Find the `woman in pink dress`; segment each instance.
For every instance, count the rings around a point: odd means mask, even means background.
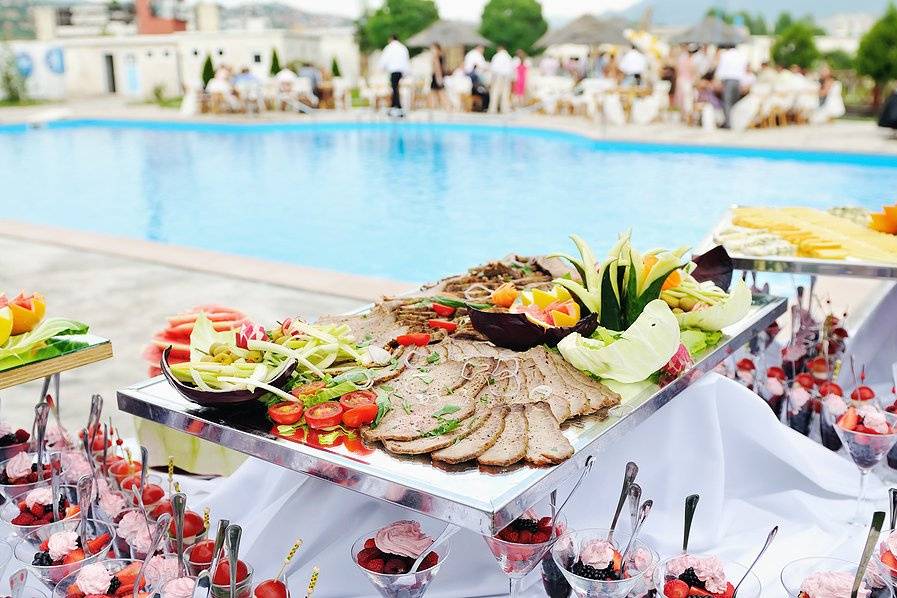
[[[687,123],[691,119],[694,103],[694,94],[696,74],[696,67],[692,56],[693,50],[687,46],[681,46],[676,63],[674,98],[674,106],[680,110]]]
[[[527,76],[528,70],[526,54],[521,50],[517,50],[516,55],[515,79],[513,84],[512,91],[514,98],[514,103],[519,106],[524,104],[526,89]]]

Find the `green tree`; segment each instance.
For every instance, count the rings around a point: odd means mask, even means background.
[[[26,91],[25,80],[19,70],[13,52],[5,45],[0,48],[0,97],[5,96],[6,99],[13,103],[17,103],[26,99]]]
[[[776,64],[786,67],[797,65],[804,69],[809,68],[821,57],[815,42],[815,32],[813,26],[804,21],[798,21],[793,23],[780,34],[778,34],[771,50],[772,59]]]
[[[212,62],[211,56],[207,54],[206,58],[203,64],[201,78],[202,76],[203,86],[206,87],[210,81],[214,78],[215,72],[214,66]]]
[[[752,15],[746,11],[741,11],[737,13],[731,13],[720,7],[712,7],[707,10],[706,15],[716,17],[731,25],[737,21],[746,28],[751,35],[768,35],[768,26],[762,14]]]
[[[828,64],[831,69],[842,71],[850,70],[854,68],[854,57],[846,51],[839,49],[837,49],[822,53],[822,59]]]
[[[779,14],[776,20],[773,30],[774,35],[780,35],[794,23],[794,20],[790,13],[784,11]]]
[[[276,48],[272,48],[271,60],[270,69],[270,75],[275,76],[281,69],[280,60]]]
[[[338,62],[336,57],[334,55],[331,62],[331,73],[333,77],[340,77],[341,73]]]
[[[361,50],[367,53],[383,47],[388,43],[390,34],[395,33],[402,42],[429,26],[439,18],[438,11],[434,0],[386,0],[375,12],[363,16],[357,23],[357,37]]]
[[[872,98],[873,108],[877,110],[880,106],[884,87],[888,82],[897,78],[897,7],[891,2],[885,13],[861,39],[857,52],[855,62],[856,70],[861,74],[870,77],[874,82]]]
[[[504,45],[511,54],[520,48],[529,54],[534,53],[534,43],[547,31],[548,25],[543,16],[541,4],[536,0],[489,0],[484,7],[481,19],[480,33],[485,37],[497,45]]]

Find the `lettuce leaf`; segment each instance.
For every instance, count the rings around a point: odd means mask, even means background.
[[[54,317],[45,319],[30,332],[10,337],[7,342],[0,346],[0,360],[12,357],[20,358],[33,349],[37,349],[39,344],[57,336],[84,334],[88,332],[88,325],[72,319]]]
[[[709,348],[716,346],[722,337],[722,333],[718,331],[706,331],[695,329],[683,329],[680,333],[680,340],[692,357],[695,357]]]
[[[566,337],[557,345],[561,355],[576,368],[602,378],[612,379],[624,383],[639,382],[648,378],[667,363],[677,351],[680,343],[679,327],[675,317],[666,303],[660,299],[648,303],[632,325],[611,342],[607,334],[595,333],[600,338],[584,338],[576,332]]]
[[[229,345],[234,345],[236,340],[236,331],[232,330],[226,331],[216,331],[214,327],[213,322],[206,317],[205,312],[200,312],[195,321],[193,329],[190,336],[190,361],[201,361],[203,356],[208,354],[213,343],[221,343]]]
[[[751,291],[743,281],[739,281],[731,292],[729,298],[714,305],[706,308],[675,315],[681,328],[696,328],[708,331],[718,331],[739,321],[746,316],[750,309],[752,302]]]

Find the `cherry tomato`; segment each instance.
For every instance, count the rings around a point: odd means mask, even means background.
[[[285,585],[281,580],[265,580],[255,588],[254,593],[255,598],[287,598],[287,590]]]
[[[343,442],[344,446],[352,453],[364,456],[371,455],[374,451],[374,449],[367,447],[361,438],[357,436],[353,437],[345,436]]]
[[[419,346],[426,346],[430,341],[430,335],[426,333],[411,333],[407,334],[396,336],[396,341],[399,345],[404,346],[414,345]]]
[[[341,418],[343,410],[342,406],[337,402],[330,402],[322,403],[309,408],[305,413],[305,420],[310,428],[319,429],[329,428],[339,425],[342,420]]]
[[[214,546],[215,542],[212,540],[205,540],[196,544],[190,549],[189,560],[190,562],[198,565],[207,566],[211,564],[214,554]]]
[[[455,313],[456,309],[453,307],[448,306],[437,303],[433,303],[430,308],[438,315],[443,318],[450,317]]]
[[[348,393],[339,398],[339,402],[345,410],[348,410],[367,405],[375,404],[376,400],[376,393],[370,390],[361,390]]]
[[[326,387],[326,383],[322,381],[315,382],[295,387],[289,392],[299,398],[313,395]]]
[[[459,327],[456,323],[445,320],[436,319],[428,320],[428,325],[432,328],[438,328],[443,329],[450,333],[455,331]]]
[[[213,583],[217,586],[229,585],[230,581],[230,575],[229,562],[223,561],[217,565],[213,578]],[[237,560],[237,583],[241,582],[248,577],[248,569],[246,565],[242,560]]]
[[[351,428],[358,428],[364,425],[370,424],[376,418],[378,411],[378,406],[374,403],[350,409],[342,413],[342,421],[345,426]]]
[[[276,423],[282,425],[289,425],[297,423],[301,418],[303,411],[303,407],[300,403],[284,402],[269,407],[267,411],[269,418]]]
[[[193,537],[201,533],[204,528],[204,524],[202,516],[192,511],[188,511],[185,513],[184,526],[184,537],[189,538]],[[176,533],[176,529],[175,522],[172,520],[169,527],[169,533],[173,538]]]

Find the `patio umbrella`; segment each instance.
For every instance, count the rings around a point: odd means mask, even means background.
[[[479,45],[490,46],[491,42],[478,33],[476,24],[462,21],[444,20],[439,20],[429,27],[413,36],[408,40],[406,45],[410,47],[427,47],[434,43],[438,43],[444,46],[474,46]]]
[[[536,42],[536,46],[543,47],[558,44],[572,44],[595,45],[606,44],[627,45],[631,42],[623,35],[624,26],[622,22],[611,20],[602,20],[590,14],[584,14],[559,29],[549,31]]]
[[[750,36],[739,28],[727,24],[716,16],[707,16],[700,23],[681,33],[672,37],[669,43],[680,44],[689,43],[715,45],[735,45],[749,41]]]

